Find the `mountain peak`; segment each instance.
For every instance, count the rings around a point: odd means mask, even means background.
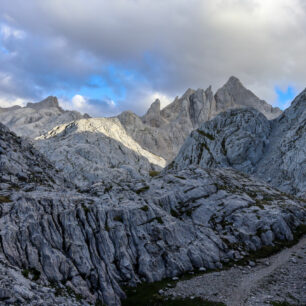
[[[269,104],[263,100],[259,99],[254,93],[245,87],[237,77],[231,76],[225,84],[216,92],[215,97],[217,109],[218,112],[231,108],[252,107],[258,110],[264,114],[268,119],[273,119],[277,117],[282,113],[280,109],[274,108]]]
[[[244,88],[243,84],[241,82],[238,78],[234,76],[230,76],[230,77],[226,83],[225,86],[237,86],[242,87]]]
[[[38,110],[42,109],[55,108],[61,109],[59,105],[57,97],[53,96],[50,96],[41,101],[40,102],[32,103],[31,102],[27,103],[26,107],[32,108]]]
[[[159,99],[156,99],[151,105],[149,109],[145,115],[142,118],[143,123],[145,123],[155,127],[157,127],[161,126],[163,120],[162,119],[160,114],[160,110],[161,104]]]

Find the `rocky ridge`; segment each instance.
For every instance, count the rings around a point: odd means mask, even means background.
[[[57,125],[69,122],[83,118],[90,118],[87,114],[83,115],[75,111],[65,111],[59,106],[57,98],[50,96],[40,102],[34,103],[28,103],[25,107],[15,106],[8,108],[0,108],[0,122],[4,124],[17,134],[25,137],[34,138],[43,134],[46,133]]]
[[[36,150],[2,125],[0,125],[0,181],[1,185],[0,210],[0,253],[7,263],[35,278],[39,286],[53,286],[67,290],[87,302],[92,303],[98,299],[107,305],[119,305],[124,295],[121,285],[134,285],[144,281],[155,281],[205,267],[210,269],[219,268],[228,261],[241,259],[249,253],[260,249],[265,245],[272,245],[279,241],[292,240],[296,229],[305,223],[305,203],[230,169],[205,169],[193,166],[177,171],[170,169],[151,179],[145,178],[114,181],[109,177],[79,193],[71,184],[64,181],[51,164]],[[38,305],[30,297],[27,304]]]
[[[178,155],[170,167],[179,170],[191,164],[203,167],[231,167],[244,173],[253,175],[263,180],[285,192],[305,197],[306,193],[306,151],[305,147],[306,141],[306,89],[296,97],[289,108],[279,117],[271,121],[267,120],[260,112],[251,108],[230,110],[219,115],[212,120],[203,124],[197,130],[193,131],[182,147]]]
[[[160,170],[167,164],[165,160],[145,150],[128,135],[117,118],[91,118],[89,119],[82,119],[69,123],[57,126],[46,134],[37,138],[35,142],[35,147],[52,161],[58,169],[62,170],[69,179],[78,185],[81,186],[100,181],[104,178],[111,176],[115,180],[130,176],[138,178],[142,175],[148,175],[149,171]]]
[[[280,110],[272,107],[258,98],[250,91],[245,88],[237,78],[231,77],[225,85],[214,94],[211,88],[194,90],[188,89],[181,98],[177,98],[170,104],[161,110],[159,99],[155,101],[144,116],[140,117],[130,112],[124,112],[115,118],[94,118],[89,125],[84,121],[88,116],[61,109],[55,97],[50,97],[38,103],[29,103],[23,108],[18,107],[4,110],[0,115],[0,120],[18,134],[34,138],[36,148],[53,161],[58,169],[63,170],[67,178],[82,186],[96,182],[110,175],[116,178],[141,175],[148,175],[150,171],[158,170],[174,158],[190,132],[197,128],[204,122],[208,121],[222,111],[231,108],[254,106],[270,118],[281,114]]]
[[[206,90],[200,89],[196,90],[188,89],[181,98],[177,98],[170,104],[161,110],[160,107],[160,101],[156,100],[151,106],[148,111],[143,117],[139,117],[135,114],[130,112],[124,112],[117,117],[130,135],[144,148],[151,152],[164,158],[169,162],[175,157],[185,140],[191,132],[199,127],[204,122],[211,120],[218,114],[229,109],[252,107],[264,114],[269,120],[278,117],[283,112],[278,108],[274,108],[264,101],[255,96],[250,90],[246,89],[240,81],[234,77],[230,77],[226,84],[214,94],[210,86]]]

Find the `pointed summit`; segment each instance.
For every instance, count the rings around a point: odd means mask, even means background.
[[[59,105],[57,97],[53,96],[50,96],[45,99],[39,102],[34,103],[28,102],[30,103],[27,103],[26,107],[32,108],[36,110],[52,108],[57,108],[61,110],[60,106]]]
[[[236,84],[240,83],[242,85],[240,81],[237,77],[233,76],[230,76],[230,77],[227,82],[226,84]]]
[[[274,108],[269,104],[263,100],[259,99],[253,92],[249,90],[242,84],[238,78],[231,76],[224,86],[219,89],[216,93],[215,96],[217,112],[220,112],[232,108],[251,107],[256,109],[261,112],[269,119],[273,119],[277,117],[283,112],[278,108]]]
[[[182,95],[181,99],[188,98],[191,94],[195,93],[195,90],[190,88],[189,87],[183,95]]]
[[[153,127],[160,127],[163,121],[161,116],[160,111],[161,104],[159,99],[156,99],[151,105],[148,111],[147,112],[142,118],[143,123],[147,124]]]

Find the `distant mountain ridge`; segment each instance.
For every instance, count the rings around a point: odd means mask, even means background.
[[[13,131],[20,136],[34,138],[46,133],[53,128],[58,125],[80,119],[91,117],[87,114],[83,115],[76,111],[68,111],[64,110],[59,106],[58,99],[52,96],[50,96],[40,102],[34,103],[29,102],[25,107],[15,106],[0,109],[0,122],[4,124]]]
[[[35,147],[52,161],[61,170],[68,176],[71,181],[80,186],[100,181],[106,178],[111,178],[117,181],[127,176],[138,177],[148,175],[149,171],[160,170],[166,166],[166,160],[147,151],[129,136],[117,118],[90,118],[88,119],[82,119],[61,125],[54,128],[46,134],[35,139]]]
[[[171,166],[177,170],[183,169],[188,165],[197,165],[204,168],[208,167],[217,168],[231,167],[242,172],[253,175],[263,180],[285,192],[297,195],[306,198],[306,89],[296,97],[289,108],[284,111],[280,116],[270,121],[254,108],[250,108],[229,110],[220,114],[212,120],[204,123],[188,137]]]
[[[28,103],[24,108],[14,107],[0,112],[0,121],[6,125],[19,135],[34,138],[35,146],[44,154],[55,163],[58,168],[64,171],[69,179],[81,186],[99,181],[103,178],[110,177],[115,180],[119,177],[143,175],[148,175],[150,171],[160,170],[176,156],[185,140],[192,131],[200,127],[203,122],[207,122],[225,110],[251,106],[259,110],[268,118],[274,118],[282,113],[278,108],[274,108],[270,105],[256,97],[252,92],[245,88],[237,78],[231,76],[227,83],[214,94],[211,87],[196,90],[188,89],[184,94],[162,109],[158,99],[152,104],[146,114],[141,117],[129,111],[124,112],[113,118],[104,118],[88,119],[88,115],[83,115],[74,111],[64,111],[59,105],[57,98],[51,96],[38,103]]]
[[[169,162],[175,157],[184,141],[191,131],[198,128],[202,123],[212,119],[218,114],[229,109],[251,107],[255,108],[262,113],[269,119],[274,119],[283,113],[279,108],[275,108],[266,102],[260,99],[243,85],[237,78],[232,76],[223,87],[214,94],[210,85],[206,90],[200,89],[197,90],[189,89],[183,94],[181,98],[176,97],[172,103],[160,110],[160,100],[155,101],[144,116],[140,117],[130,112],[124,112],[118,116],[119,119],[130,135],[147,150],[164,158]]]

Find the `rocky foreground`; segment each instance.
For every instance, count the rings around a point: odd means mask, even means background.
[[[102,302],[107,305],[119,305],[126,295],[121,287],[137,285],[142,282],[153,282],[169,277],[174,277],[196,269],[219,269],[229,262],[243,258],[267,245],[273,246],[276,242],[293,240],[296,232],[305,222],[305,202],[274,189],[265,184],[254,180],[231,169],[205,169],[191,166],[179,171],[167,170],[150,179],[133,179],[115,182],[109,179],[82,190],[75,189],[72,184],[66,182],[47,160],[27,142],[21,139],[2,125],[0,129],[1,198],[0,213],[1,253],[6,263],[14,267],[26,277],[36,281],[39,286],[56,288],[57,292],[68,292],[86,303]],[[33,295],[26,298],[28,304],[37,305]],[[5,289],[14,292],[13,283],[8,282]],[[8,299],[5,293],[3,299]]]
[[[270,121],[261,113],[252,108],[230,110],[219,115],[211,121],[202,124],[200,128],[192,132],[182,147],[178,155],[169,167],[179,170],[191,164],[203,167],[218,168],[230,167],[247,174],[252,175],[287,193],[306,198],[306,89],[296,97],[289,108],[279,117]]]
[[[128,289],[163,280],[173,280],[200,272],[213,272],[188,281],[179,282],[175,288],[165,287],[153,298],[162,306],[166,299],[175,303],[189,303],[193,300],[202,305],[202,298],[230,305],[261,305],[276,301],[303,304],[305,250],[300,244],[295,248],[297,256],[287,250],[272,258],[269,265],[258,260],[259,256],[270,254],[296,242],[305,233],[306,151],[306,91],[302,92],[285,112],[281,114],[242,86],[237,78],[230,78],[229,82],[213,96],[211,89],[188,92],[161,111],[158,101],[152,105],[147,114],[141,118],[132,113],[124,113],[117,118],[80,119],[78,114],[62,111],[54,97],[24,108],[0,109],[1,113],[17,131],[25,129],[26,134],[37,127],[35,136],[40,135],[44,121],[50,126],[59,119],[61,124],[37,139],[34,147],[31,142],[19,137],[0,123],[0,301],[4,304],[51,305],[121,305],[141,305],[143,298],[134,303]],[[174,161],[159,173],[166,160],[175,154],[187,134],[194,129]],[[232,266],[246,263],[248,266],[221,271]],[[152,154],[159,148],[161,154]],[[290,292],[285,287],[290,283]]]
[[[252,261],[248,261],[247,265],[241,266],[235,265],[232,269],[204,274],[185,281],[178,281],[172,289],[172,285],[159,290],[159,294],[166,300],[171,300],[179,298],[193,300],[198,297],[207,300],[218,302],[228,306],[237,306],[241,305],[250,306],[273,305],[306,305],[306,299],[305,293],[306,289],[306,281],[305,277],[306,265],[306,238],[304,237],[298,244],[290,248],[286,248],[279,253],[268,258]]]

